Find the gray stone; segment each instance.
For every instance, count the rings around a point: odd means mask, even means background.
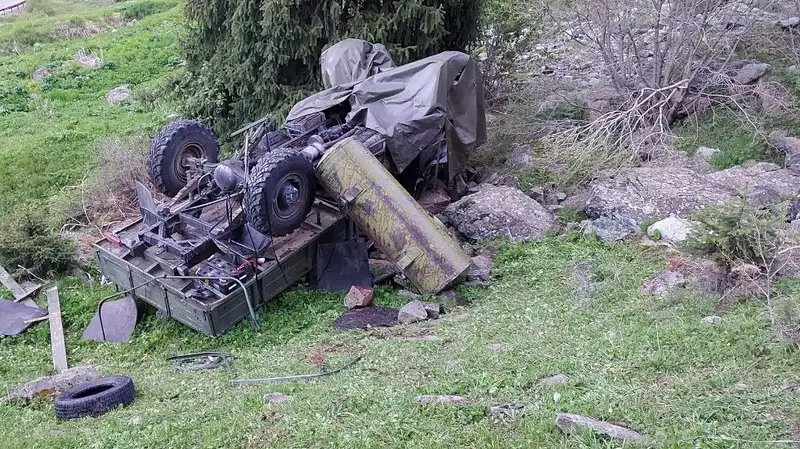
[[[468,398],[456,395],[422,395],[415,398],[415,399],[421,406],[438,405],[467,405],[473,402]]]
[[[701,319],[701,323],[707,325],[716,325],[721,324],[724,322],[724,318],[717,316],[708,316]]]
[[[650,237],[659,237],[660,240],[671,243],[678,243],[686,240],[693,230],[694,226],[691,221],[672,215],[666,219],[661,220],[648,227],[647,232]]]
[[[790,17],[790,18],[779,20],[777,23],[778,26],[782,28],[787,29],[795,28],[799,26],[800,26],[800,17]]]
[[[695,157],[700,158],[706,160],[711,160],[720,150],[714,148],[704,147],[699,147],[695,152]]]
[[[734,78],[737,83],[742,84],[750,84],[757,81],[766,74],[771,67],[769,64],[754,62],[745,65],[740,69],[737,72]]]
[[[479,256],[472,257],[470,266],[467,273],[467,281],[480,281],[487,282],[491,280],[491,270],[493,263],[489,257],[482,255],[477,255]]]
[[[42,66],[44,67],[39,67],[32,75],[32,79],[36,81],[41,81],[44,77],[48,76],[51,72],[49,68]]]
[[[499,351],[504,350],[506,349],[508,345],[503,343],[498,343],[494,344],[487,345],[487,349],[491,351]]]
[[[101,58],[95,55],[87,53],[84,51],[78,51],[73,57],[73,58],[79,66],[89,69],[98,69],[103,66],[103,62]]]
[[[453,290],[447,290],[442,292],[437,296],[440,301],[447,302],[456,302],[458,298],[457,297],[457,293]]]
[[[36,398],[53,396],[77,385],[86,382],[99,378],[99,375],[95,368],[90,366],[78,366],[66,370],[58,374],[52,376],[40,377],[12,390],[9,395],[0,399],[0,403],[5,403],[20,400],[26,402]]]
[[[488,239],[498,237],[504,237],[514,241],[541,240],[547,232],[554,232],[558,230],[558,221],[553,213],[515,188],[486,186],[477,193],[467,196],[452,204],[443,213],[460,233],[471,239]]]
[[[106,93],[106,99],[109,104],[115,104],[120,103],[126,101],[130,98],[131,94],[130,87],[126,85],[122,85],[115,88]]]
[[[423,302],[423,305],[427,313],[427,319],[438,319],[441,313],[443,313],[443,309],[441,305],[437,303],[429,302]]]
[[[489,415],[496,421],[505,421],[515,417],[523,412],[525,405],[523,404],[503,404],[505,405],[492,406],[489,410]]]
[[[789,136],[787,130],[779,130],[770,134],[770,143],[786,155],[785,162],[787,169],[793,172],[800,172],[800,139]]]
[[[539,380],[539,384],[550,387],[559,385],[567,383],[570,379],[567,375],[562,373],[563,374],[559,374],[552,376],[543,378]]]
[[[271,393],[265,394],[263,399],[264,403],[271,404],[276,404],[288,402],[293,400],[293,397],[277,392],[273,392],[275,393]]]
[[[665,270],[652,279],[645,282],[640,289],[640,293],[648,295],[661,295],[673,291],[677,288],[686,286],[687,281],[684,275],[680,272],[669,270]]]
[[[398,316],[398,321],[402,324],[408,324],[420,321],[425,321],[428,317],[428,313],[422,301],[415,300],[410,302],[400,309]]]
[[[513,168],[534,168],[533,148],[529,145],[522,145],[513,149],[507,158],[506,163],[509,166]]]
[[[622,442],[643,442],[644,438],[641,434],[630,429],[606,422],[579,415],[564,413],[557,413],[555,422],[559,429],[565,433],[570,434],[587,430],[597,433]]]
[[[617,219],[602,216],[594,220],[586,220],[580,223],[580,228],[586,238],[593,235],[605,243],[610,244],[623,240],[640,232],[637,222],[632,219],[625,219],[621,217]]]
[[[783,198],[795,197],[797,191],[797,187],[800,183],[800,176],[789,169],[783,169],[774,164],[765,162],[757,162],[753,163],[737,166],[708,175],[708,180],[732,190],[740,196],[746,198],[749,203],[758,206],[766,205]]]

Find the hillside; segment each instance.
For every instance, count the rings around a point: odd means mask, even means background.
[[[341,295],[319,293],[301,284],[258,313],[263,327],[257,331],[244,322],[215,340],[150,312],[142,317],[129,344],[82,342],[81,335],[101,299],[115,290],[100,283],[90,261],[72,275],[58,278],[70,366],[93,365],[104,374],[127,374],[136,381],[137,401],[102,417],[63,422],[55,420],[52,398],[40,398],[25,406],[0,403],[0,448],[360,447],[442,448],[617,447],[623,444],[586,430],[565,434],[555,423],[557,413],[579,414],[624,426],[645,435],[640,447],[779,448],[800,444],[800,378],[797,330],[800,290],[797,276],[757,266],[756,287],[767,277],[770,303],[729,265],[717,266],[720,253],[697,256],[662,232],[647,233],[652,223],[670,216],[679,197],[681,216],[696,223],[713,221],[688,213],[695,201],[739,198],[725,186],[756,176],[761,183],[745,192],[775,198],[797,190],[790,155],[771,144],[774,130],[800,134],[794,100],[800,93],[797,50],[776,37],[770,46],[752,43],[738,47],[733,59],[770,64],[758,81],[780,84],[785,114],[771,115],[722,103],[670,124],[669,137],[624,141],[605,154],[609,137],[593,148],[573,136],[594,135],[593,119],[614,114],[618,93],[598,95],[608,67],[564,37],[580,24],[556,15],[576,12],[557,8],[538,15],[539,3],[496,1],[488,13],[497,31],[475,55],[485,63],[491,110],[489,141],[474,158],[485,184],[511,184],[557,220],[559,232],[521,243],[504,238],[468,239],[475,253],[494,258],[489,286],[461,286],[453,296],[439,298],[447,312],[440,320],[369,331],[335,331],[330,323],[346,309]],[[52,228],[84,241],[100,226],[112,225],[133,208],[129,197],[104,199],[100,183],[136,177],[150,138],[181,109],[171,90],[184,71],[179,48],[185,25],[179,0],[138,0],[116,4],[99,0],[35,0],[24,14],[0,17],[0,218],[33,210]],[[47,323],[35,325],[20,336],[0,338],[0,391],[53,372]],[[220,349],[233,355],[233,371],[176,372],[167,356]],[[231,387],[231,378],[259,378],[317,372],[324,367],[335,368],[360,355],[355,367],[314,381]],[[393,288],[378,287],[374,302],[398,308],[408,301]],[[423,406],[419,395],[460,395],[470,403]],[[683,281],[654,294],[654,282],[679,272]],[[698,287],[720,272],[729,289]],[[284,403],[265,403],[264,395],[278,392],[292,397]],[[643,141],[657,150],[639,159]],[[777,323],[772,300],[785,306]],[[775,27],[773,17],[762,14],[765,26]],[[701,146],[717,150],[703,160]],[[755,126],[741,124],[743,110]],[[660,177],[674,180],[667,190]],[[781,231],[789,224],[779,217]]]

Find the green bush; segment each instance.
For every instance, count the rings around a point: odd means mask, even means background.
[[[76,262],[76,252],[74,244],[71,240],[51,230],[47,225],[44,217],[29,211],[24,211],[17,217],[2,225],[0,232],[0,262],[10,271],[14,271],[21,266],[30,270],[38,276],[52,276],[61,274],[73,267]]]
[[[269,112],[283,116],[295,102],[320,89],[319,58],[325,46],[348,36],[386,45],[397,63],[403,63],[445,50],[464,50],[477,36],[481,0],[407,0],[391,2],[372,0],[345,3],[337,0],[194,0],[187,3],[186,12],[189,28],[183,51],[187,64],[187,76],[182,88],[187,115],[208,120],[220,137],[242,123]]]

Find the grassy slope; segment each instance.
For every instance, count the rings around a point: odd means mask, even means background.
[[[470,307],[457,307],[438,322],[400,328],[395,333],[416,334],[426,327],[442,342],[413,342],[378,337],[376,333],[332,331],[329,324],[344,308],[338,296],[322,296],[301,288],[283,296],[277,305],[261,313],[265,330],[257,332],[244,323],[219,339],[205,338],[172,322],[144,319],[130,344],[98,344],[79,341],[80,329],[91,319],[93,299],[100,293],[63,283],[68,348],[72,364],[98,364],[105,373],[129,373],[137,383],[138,399],[132,406],[101,418],[57,423],[48,400],[27,408],[0,406],[0,425],[5,447],[117,447],[121,448],[206,447],[416,447],[608,447],[607,443],[589,436],[565,437],[553,425],[555,411],[568,411],[626,423],[655,439],[657,447],[781,447],[776,444],[721,441],[719,437],[759,441],[791,437],[800,402],[793,390],[800,380],[798,354],[793,346],[773,341],[761,308],[752,302],[731,309],[723,326],[700,325],[700,318],[715,312],[713,301],[698,297],[647,300],[636,293],[641,282],[662,266],[658,256],[623,247],[607,248],[597,244],[548,241],[542,244],[504,247],[499,257],[495,283],[489,290],[463,290],[461,295],[474,301]],[[354,368],[320,381],[231,388],[225,371],[175,374],[164,358],[172,353],[221,348],[234,354],[236,376],[259,377],[314,372],[307,356],[314,349],[329,353],[332,366],[361,354],[365,359]],[[6,387],[50,370],[46,325],[40,325],[22,337],[0,341],[0,386]],[[526,403],[526,413],[508,423],[492,423],[481,406],[420,408],[413,400],[418,394],[461,394],[485,404]],[[571,294],[571,269],[577,261],[592,260],[592,276],[601,286],[590,302],[578,300]],[[570,383],[550,389],[537,385],[537,378],[563,372],[571,376]],[[261,396],[274,390],[295,396],[293,403],[263,406]],[[383,289],[376,300],[383,304],[399,304],[400,299]],[[488,344],[506,343],[504,351],[489,351]]]
[[[565,437],[554,428],[554,412],[567,411],[628,423],[666,447],[767,447],[773,444],[736,442],[719,438],[761,441],[796,436],[798,357],[794,346],[774,342],[759,304],[749,302],[723,312],[728,321],[718,328],[699,325],[700,318],[715,312],[713,300],[697,297],[647,299],[636,293],[641,282],[664,265],[658,256],[623,247],[604,248],[590,242],[567,243],[550,241],[538,245],[506,246],[499,256],[495,283],[487,290],[465,290],[460,293],[475,302],[469,307],[450,308],[446,320],[398,329],[394,333],[416,334],[426,327],[443,342],[413,342],[386,338],[384,333],[334,332],[329,323],[344,309],[341,298],[297,288],[260,314],[264,330],[257,332],[244,323],[219,339],[206,338],[172,322],[145,316],[129,344],[100,344],[79,341],[99,299],[113,290],[107,287],[86,287],[69,277],[60,281],[70,363],[98,365],[105,374],[129,373],[137,383],[138,397],[134,405],[97,419],[58,423],[52,415],[52,401],[42,399],[30,407],[0,406],[0,447],[119,448],[217,447],[609,447],[608,443],[590,436]],[[0,93],[16,110],[0,114],[0,179],[15,181],[0,183],[0,216],[18,204],[67,204],[62,189],[78,184],[92,164],[92,145],[103,136],[151,134],[173,109],[163,102],[109,106],[102,96],[119,84],[131,84],[135,94],[151,92],[176,72],[178,38],[182,25],[178,8],[142,18],[134,25],[88,39],[46,43],[14,57],[0,57]],[[164,358],[170,354],[220,348],[234,354],[236,376],[257,377],[310,372],[309,351],[327,352],[333,365],[363,354],[364,360],[353,369],[317,382],[231,388],[224,372],[175,374]],[[22,336],[0,340],[0,392],[51,370],[47,325],[38,324]],[[425,393],[466,395],[488,405],[516,402],[528,404],[524,416],[500,425],[485,417],[483,406],[422,409],[412,399]],[[593,277],[603,285],[590,303],[572,296],[571,267],[580,260],[591,260]],[[95,71],[71,67],[68,62],[79,48],[101,53],[108,65]],[[536,379],[561,372],[571,375],[571,383],[551,389],[537,386]],[[263,406],[264,392],[281,391],[296,397],[290,404]],[[54,69],[52,77],[39,84],[29,76],[43,64]],[[398,306],[403,301],[387,289],[379,291],[377,303]],[[509,345],[501,352],[486,349],[494,342]],[[46,17],[40,28],[66,19]],[[84,13],[103,16],[107,10]]]

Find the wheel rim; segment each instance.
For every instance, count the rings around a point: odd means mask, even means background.
[[[189,142],[184,144],[175,159],[175,172],[179,180],[184,183],[188,182],[187,173],[191,167],[189,163],[190,158],[199,159],[203,157],[204,153],[201,146],[194,142]]]
[[[278,184],[278,188],[274,191],[273,198],[273,210],[276,216],[282,219],[289,219],[295,216],[302,210],[305,194],[307,188],[305,179],[301,176],[294,173],[285,175]]]

